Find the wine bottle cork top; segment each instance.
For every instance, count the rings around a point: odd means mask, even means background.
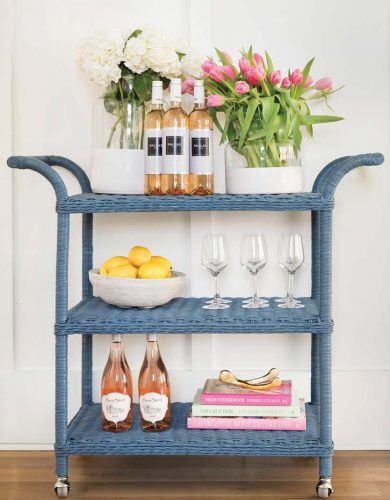
[[[122,335],[120,334],[113,334],[112,337],[112,342],[122,342]]]
[[[157,341],[157,335],[155,334],[147,334],[147,341]]]

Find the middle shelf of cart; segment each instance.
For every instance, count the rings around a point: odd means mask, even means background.
[[[320,316],[317,303],[314,299],[306,297],[299,299],[306,307],[298,309],[285,309],[278,307],[275,298],[269,298],[270,304],[269,308],[253,309],[242,309],[242,298],[233,298],[229,308],[221,310],[208,310],[201,308],[207,298],[177,298],[165,305],[150,309],[132,308],[119,308],[108,304],[96,297],[91,297],[83,300],[69,311],[65,323],[56,323],[55,330],[56,335],[85,334],[110,334],[119,333],[128,334],[151,333],[171,334],[232,333],[298,333],[327,334],[331,333],[333,326],[333,321],[323,321]]]

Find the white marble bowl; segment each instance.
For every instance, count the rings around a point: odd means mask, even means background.
[[[186,281],[186,275],[180,272],[172,271],[172,277],[164,279],[134,279],[104,276],[100,274],[98,269],[93,269],[89,271],[89,278],[92,285],[94,295],[100,298],[105,302],[123,308],[136,307],[151,308],[165,304],[174,298],[178,297]]]

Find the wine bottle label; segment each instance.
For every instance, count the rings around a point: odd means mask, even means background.
[[[189,170],[189,148],[188,144],[189,140],[189,133],[187,128],[176,128],[172,127],[163,129],[163,174],[188,174]]]
[[[213,174],[212,155],[212,130],[208,129],[190,129],[190,173],[195,174]]]
[[[155,423],[161,421],[165,417],[168,407],[168,398],[166,395],[160,394],[154,392],[150,392],[140,396],[140,408],[143,419],[149,422]]]
[[[145,163],[145,174],[157,174],[161,173],[162,169],[162,129],[146,129],[144,132],[144,141]]]
[[[106,420],[116,423],[120,422],[126,419],[131,407],[131,399],[129,395],[114,392],[102,396],[102,408],[103,414]]]

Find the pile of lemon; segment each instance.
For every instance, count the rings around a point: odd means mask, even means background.
[[[128,257],[124,256],[117,256],[109,258],[100,268],[100,274],[105,276],[125,278],[156,279],[172,278],[171,268],[171,264],[168,259],[160,256],[153,256],[148,248],[141,246],[134,246],[129,252]]]

